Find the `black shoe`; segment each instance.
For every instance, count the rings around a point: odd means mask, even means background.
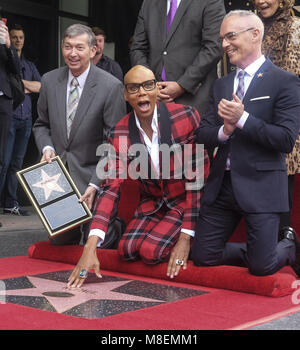
[[[295,261],[291,266],[298,277],[300,277],[300,242],[295,230],[292,228],[287,226],[281,229],[279,234],[282,239],[286,238],[290,240],[294,241],[295,245]]]
[[[2,227],[2,223],[0,221],[0,227]]]
[[[280,241],[285,238],[289,239],[293,241],[296,239],[293,237],[297,236],[295,231],[292,227],[286,226],[282,228],[281,228],[278,234],[278,241]]]
[[[30,213],[17,204],[14,207],[10,208],[4,208],[3,213],[6,214],[12,214],[22,216],[29,216],[30,214]]]

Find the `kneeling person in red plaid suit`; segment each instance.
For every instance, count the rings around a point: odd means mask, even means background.
[[[140,200],[138,206],[119,243],[118,252],[123,260],[134,261],[141,258],[146,264],[155,264],[169,260],[166,274],[172,278],[178,274],[181,268],[186,269],[191,243],[200,207],[201,190],[208,176],[209,162],[206,151],[199,152],[195,140],[194,131],[198,128],[200,121],[199,113],[192,107],[171,103],[166,104],[159,101],[159,89],[152,71],[143,66],[135,66],[124,77],[125,88],[124,92],[126,100],[134,110],[118,122],[111,132],[108,145],[114,155],[106,168],[112,176],[103,177],[99,161],[100,178],[104,178],[88,238],[80,260],[69,278],[68,287],[80,287],[89,269],[94,269],[97,276],[101,277],[97,249],[103,241],[109,225],[117,215],[121,184],[127,176],[139,180]],[[172,150],[167,158],[162,150]]]

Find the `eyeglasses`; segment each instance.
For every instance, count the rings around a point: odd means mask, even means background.
[[[140,83],[129,83],[124,86],[129,94],[133,94],[137,93],[140,89],[142,86],[145,91],[151,91],[155,89],[156,85],[156,81],[154,78],[153,80],[149,80],[139,84]]]
[[[241,30],[237,32],[231,32],[227,33],[222,37],[220,37],[221,41],[225,40],[224,39],[229,43],[235,40],[238,35],[245,32],[255,29],[256,28],[251,27],[251,28]]]

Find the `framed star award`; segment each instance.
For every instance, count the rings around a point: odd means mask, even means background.
[[[59,156],[53,158],[51,163],[43,162],[17,172],[17,177],[44,225],[48,233],[48,235],[52,237],[62,233],[82,224],[88,221],[92,218],[92,214],[86,204],[78,201],[80,194],[77,188],[62,162]]]

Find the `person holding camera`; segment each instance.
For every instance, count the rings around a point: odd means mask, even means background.
[[[13,95],[11,86],[10,81],[10,74],[18,74],[20,70],[18,57],[16,51],[11,45],[8,29],[6,25],[6,20],[0,16],[0,177],[3,169],[3,164],[8,135],[12,118],[13,112]],[[2,191],[2,188],[0,188],[0,196]]]

